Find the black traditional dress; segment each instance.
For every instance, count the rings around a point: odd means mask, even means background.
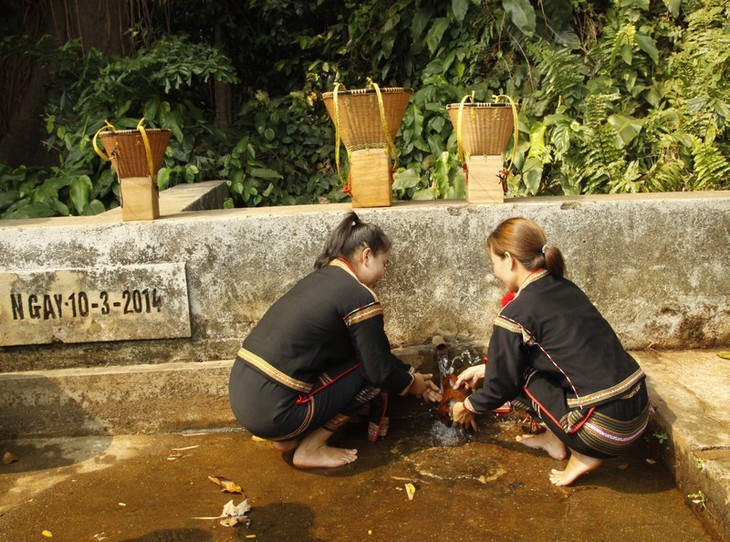
[[[542,421],[570,448],[591,457],[603,458],[615,456],[641,436],[648,422],[649,406],[644,373],[637,363],[624,349],[610,326],[581,290],[567,279],[557,279],[541,268],[531,275],[521,287],[515,298],[502,309],[496,319],[488,350],[488,359],[483,386],[465,400],[465,407],[474,413],[488,412],[511,400],[517,408],[525,408]]]
[[[374,292],[360,282],[346,261],[338,259],[308,275],[270,307],[264,316],[243,342],[233,366],[229,382],[229,397],[233,412],[240,424],[255,436],[273,440],[288,440],[301,437],[322,426],[335,431],[353,414],[369,402],[378,403],[369,425],[369,438],[374,441],[385,432],[387,423],[385,412],[388,390],[405,394],[413,381],[410,368],[391,353],[388,339],[384,331],[383,309]]]

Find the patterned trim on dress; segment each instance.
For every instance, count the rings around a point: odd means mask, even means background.
[[[494,325],[505,329],[513,333],[517,333],[522,335],[522,339],[524,343],[530,346],[535,344],[534,338],[531,335],[524,327],[515,321],[505,316],[499,315],[494,319]]]
[[[374,443],[380,438],[386,437],[389,429],[389,418],[385,415],[381,420],[380,424],[373,422],[372,421],[368,423],[368,438],[369,442]]]
[[[346,423],[350,418],[350,416],[342,414],[337,414],[331,419],[326,423],[324,424],[324,428],[332,432],[336,431]]]
[[[299,427],[292,432],[286,435],[280,437],[272,438],[269,440],[282,441],[291,440],[299,435],[306,430],[307,430],[312,421],[314,414],[314,400],[312,400],[306,403],[307,411],[302,422]]]
[[[343,318],[345,323],[348,327],[373,317],[382,316],[383,314],[383,310],[382,305],[377,301],[367,304],[352,311]]]
[[[624,393],[642,380],[646,375],[640,367],[637,371],[621,382],[609,388],[602,390],[580,397],[573,399],[567,399],[567,404],[569,408],[573,408],[591,406],[599,403],[608,399],[614,398]]]
[[[356,281],[370,292],[373,296],[376,302],[378,298],[374,291],[364,284],[359,279],[352,269],[350,265],[344,261],[340,259],[335,259],[330,261],[328,265],[340,268],[342,269],[352,276]]]
[[[538,268],[537,270],[533,271],[521,285],[518,292],[522,290],[530,284],[548,275],[550,273],[546,269]]]
[[[253,366],[257,368],[269,377],[276,382],[281,384],[286,387],[304,393],[309,393],[313,386],[312,384],[292,378],[279,370],[262,358],[254,354],[246,349],[241,347],[237,355]]]
[[[614,419],[599,412],[595,412],[591,418],[576,434],[587,446],[602,453],[615,456],[620,454],[625,448],[637,440],[642,434],[646,428],[649,420],[650,410],[648,405],[639,416],[629,421],[622,421]]]
[[[537,346],[540,350],[565,379],[570,386],[575,396],[580,397],[572,381],[568,375],[534,337],[530,331],[516,321],[505,316],[499,315],[495,320],[494,324],[514,333],[520,333],[525,344],[529,346]]]

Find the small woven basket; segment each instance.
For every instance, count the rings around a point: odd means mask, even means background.
[[[325,92],[322,96],[328,112],[335,125],[339,130],[340,136],[348,151],[370,148],[384,148],[389,146],[383,126],[377,93],[374,89],[337,90],[338,107],[335,113],[334,92]],[[398,131],[413,91],[399,87],[379,88],[382,97],[383,105],[383,112],[391,143]]]
[[[467,155],[501,155],[505,150],[514,130],[514,118],[511,104],[493,103],[454,103],[446,105],[452,123],[457,132],[457,137],[461,131],[459,145]],[[460,106],[463,107],[460,131],[458,124]],[[519,105],[515,105],[516,109],[519,110]]]
[[[168,129],[144,129],[149,142],[150,154],[149,159],[140,130],[130,130],[100,131],[99,136],[119,178],[142,177],[150,177],[156,180],[157,173],[161,165],[171,133]]]

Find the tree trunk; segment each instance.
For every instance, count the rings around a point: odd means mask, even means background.
[[[25,3],[24,26],[18,30],[17,35],[27,34],[36,39],[45,34],[53,36],[55,44],[60,45],[72,39],[80,39],[84,52],[93,46],[108,55],[123,55],[132,51],[132,44],[128,34],[130,17],[129,6],[136,6],[140,17],[144,18],[146,13],[145,2],[104,0],[47,0]],[[2,59],[2,65],[17,69],[26,69],[30,75],[27,86],[12,85],[12,77],[5,74],[0,75],[0,91],[7,101],[18,106],[1,110],[4,118],[0,119],[0,127],[6,128],[0,135],[0,162],[11,166],[28,165],[50,165],[55,159],[42,145],[44,134],[43,112],[47,101],[46,90],[50,67],[11,61],[14,59]]]
[[[220,82],[214,80],[214,91],[215,113],[214,125],[223,132],[229,131],[232,123],[231,102],[231,89],[229,84]],[[226,52],[225,34],[221,25],[217,24],[215,28],[215,47],[225,54]]]

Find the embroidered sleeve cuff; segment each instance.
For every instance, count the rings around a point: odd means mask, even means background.
[[[413,368],[411,368],[408,375],[410,379],[410,381],[406,387],[400,392],[399,396],[404,396],[408,394],[412,386],[415,381],[415,378],[412,373],[413,373]]]

